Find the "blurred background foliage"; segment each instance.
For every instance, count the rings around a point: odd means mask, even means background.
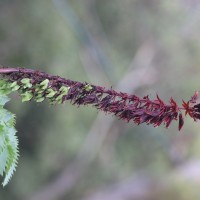
[[[200,43],[199,39],[200,27],[200,2],[196,0],[159,1],[155,0],[37,0],[32,1],[0,0],[0,63],[4,66],[32,68],[71,79],[97,84],[107,87],[112,87],[141,96],[149,95],[152,99],[158,94],[166,102],[172,97],[181,104],[183,98],[188,100],[200,86],[199,78],[200,72]],[[195,123],[189,119],[185,120],[185,125],[182,131],[178,132],[176,123],[167,129],[161,127],[155,128],[145,125],[137,126],[132,123],[126,123],[104,114],[99,114],[95,109],[88,107],[76,108],[68,103],[60,106],[49,106],[47,102],[39,104],[33,103],[22,103],[17,95],[13,94],[12,102],[7,105],[11,111],[17,114],[17,126],[20,145],[20,156],[18,168],[12,180],[6,188],[0,188],[0,199],[48,200],[62,200],[67,199],[100,200],[148,200],[167,199],[176,200],[199,199],[200,173],[200,149],[199,122]]]

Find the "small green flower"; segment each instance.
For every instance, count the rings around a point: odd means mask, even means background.
[[[61,87],[59,90],[60,94],[56,97],[55,102],[59,104],[61,104],[63,101],[63,97],[68,94],[70,87],[62,86]]]
[[[17,81],[14,81],[14,82],[10,84],[11,90],[13,91],[17,91],[20,87],[17,83]]]
[[[22,80],[21,78],[21,83],[25,84],[30,83],[30,79],[28,78],[23,78]]]
[[[10,86],[12,88],[16,86],[17,85],[17,81],[15,81],[11,83]]]
[[[84,86],[84,90],[88,91],[88,92],[92,90],[94,88],[89,84],[88,84]]]
[[[62,87],[58,90],[62,93],[60,94],[67,95],[70,88],[71,87],[61,86]]]
[[[46,99],[43,97],[39,97],[41,98],[37,98],[36,101],[37,102],[39,103],[44,101]]]
[[[39,84],[42,90],[43,89],[44,90],[48,88],[49,81],[50,80],[46,79]]]
[[[32,79],[27,78],[23,78],[21,81],[22,85],[23,83],[23,88],[31,88],[32,87],[31,80]]]
[[[40,89],[41,91],[40,87],[39,83],[38,85],[37,83],[35,86],[35,90],[36,94]]]
[[[31,92],[27,91],[21,94],[22,102],[30,101],[32,99],[33,95]]]
[[[17,85],[13,87],[12,90],[12,91],[16,91],[19,90],[20,86],[18,85]]]
[[[43,89],[38,89],[37,94],[41,94],[45,92],[44,91]]]
[[[51,88],[47,89],[46,93],[47,92],[46,96],[47,98],[51,98],[58,92],[55,91]]]
[[[39,103],[45,100],[46,99],[42,96],[44,95],[40,93],[35,96],[35,101]]]
[[[56,97],[55,101],[57,102],[55,103],[61,104],[62,102],[63,96],[65,95],[61,94],[60,95]]]

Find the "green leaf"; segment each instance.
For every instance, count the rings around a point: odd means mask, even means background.
[[[8,156],[6,164],[5,173],[5,177],[3,182],[3,186],[7,185],[7,184],[11,178],[15,170],[17,165],[17,161],[19,156],[18,147],[18,140],[15,134],[16,132],[15,128],[13,127],[11,128],[9,128],[5,129],[5,133],[7,134],[7,140],[6,147],[8,154]]]
[[[12,92],[10,85],[13,84],[11,82],[1,79],[0,82],[0,86],[1,94],[5,95],[4,94],[6,95]]]
[[[19,155],[18,150],[18,140],[15,134],[17,132],[14,126],[15,124],[15,115],[11,113],[2,107],[6,104],[5,103],[9,101],[9,98],[4,94],[4,90],[0,90],[0,140],[0,175],[4,177],[3,183],[3,186],[7,185],[7,184],[11,178],[16,168]]]
[[[5,95],[0,93],[0,106],[4,106],[6,102],[7,103],[10,99],[9,97]]]
[[[1,108],[0,111],[1,111],[0,116],[0,123],[2,120],[5,124],[6,122],[6,124],[8,127],[12,119],[14,119],[13,123],[11,125],[12,127],[15,123],[15,115],[11,113],[7,110],[3,108]]]
[[[6,168],[6,164],[8,159],[8,153],[6,148],[2,148],[4,149],[0,152],[0,162],[1,160],[0,169],[0,174],[2,177]]]

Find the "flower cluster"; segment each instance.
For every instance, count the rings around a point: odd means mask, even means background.
[[[13,91],[18,91],[22,97],[22,101],[29,101],[33,99],[37,102],[41,102],[48,98],[51,104],[59,104],[68,100],[73,104],[78,105],[92,105],[98,109],[115,115],[120,119],[126,120],[128,122],[133,121],[137,124],[145,123],[149,125],[150,123],[155,127],[159,126],[163,123],[167,129],[173,120],[179,120],[179,130],[181,129],[184,123],[183,112],[193,118],[195,121],[200,118],[200,104],[197,103],[198,96],[198,92],[195,93],[190,100],[186,102],[184,101],[180,108],[175,101],[171,98],[168,104],[164,103],[157,94],[156,100],[152,100],[147,96],[140,98],[133,94],[129,94],[102,87],[61,78],[60,76],[55,76],[42,72],[29,69],[19,68],[1,68],[0,73],[4,79],[8,80],[8,85],[5,87],[11,87]]]

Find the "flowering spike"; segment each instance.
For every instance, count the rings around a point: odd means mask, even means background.
[[[138,124],[144,123],[151,124],[155,127],[159,126],[163,123],[167,129],[173,120],[179,120],[179,129],[180,131],[184,123],[184,120],[181,112],[185,110],[185,115],[188,115],[194,119],[194,121],[200,119],[200,104],[196,104],[198,97],[198,91],[193,95],[189,101],[183,101],[182,107],[179,107],[172,97],[167,105],[165,104],[158,95],[156,95],[157,99],[151,100],[148,95],[141,98],[133,94],[129,94],[122,92],[118,92],[112,89],[107,89],[103,87],[74,81],[56,76],[50,75],[46,73],[29,69],[19,68],[0,68],[0,73],[7,82],[6,84],[0,85],[0,89],[7,93],[7,88],[10,87],[12,91],[18,91],[22,97],[22,101],[29,101],[33,99],[37,102],[41,102],[48,98],[50,104],[59,104],[69,100],[74,105],[92,105],[98,109],[115,115],[120,119],[122,119],[128,122],[132,121]]]

